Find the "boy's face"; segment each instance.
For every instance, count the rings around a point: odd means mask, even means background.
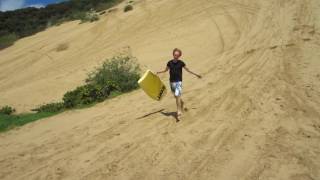
[[[178,59],[182,56],[181,55],[179,51],[175,51],[173,54],[174,59]]]

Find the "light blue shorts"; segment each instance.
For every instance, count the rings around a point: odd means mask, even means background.
[[[170,85],[172,93],[173,93],[176,97],[181,96],[182,90],[182,82],[180,81],[176,82],[170,82]]]

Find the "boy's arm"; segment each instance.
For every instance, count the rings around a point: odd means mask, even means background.
[[[184,69],[188,72],[194,75],[199,78],[202,78],[202,76],[193,72],[190,70],[185,66],[184,65]]]
[[[169,70],[168,65],[165,70],[157,72],[157,74],[159,74],[167,72]]]

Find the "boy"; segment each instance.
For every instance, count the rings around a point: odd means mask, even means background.
[[[170,60],[167,64],[167,66],[165,70],[157,72],[157,74],[160,74],[168,71],[169,69],[170,71],[170,85],[172,93],[173,93],[176,100],[177,110],[177,115],[178,117],[181,116],[183,109],[183,103],[184,103],[181,98],[182,88],[182,68],[183,68],[188,72],[194,75],[199,78],[201,78],[201,76],[193,72],[188,69],[183,61],[179,59],[182,55],[182,51],[180,49],[176,48],[173,51],[173,58],[175,59]]]

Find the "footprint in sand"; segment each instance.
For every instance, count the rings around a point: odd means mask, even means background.
[[[269,49],[275,49],[279,46],[276,45],[274,46],[269,47]]]
[[[257,50],[255,49],[251,49],[249,50],[248,50],[244,53],[248,54],[251,54],[255,52]]]
[[[285,45],[287,47],[291,47],[296,45],[294,43],[290,43]]]

